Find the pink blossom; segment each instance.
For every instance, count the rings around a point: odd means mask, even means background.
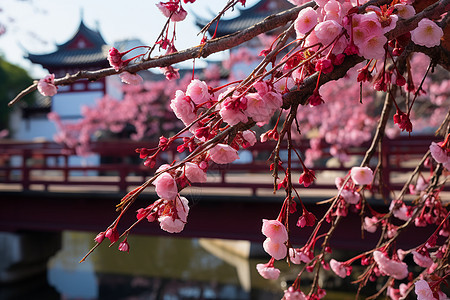
[[[331,259],[330,262],[330,266],[334,273],[340,277],[343,278],[347,277],[347,267],[344,263],[336,261],[335,259]]]
[[[285,93],[286,91],[291,89],[294,88],[295,84],[295,81],[291,78],[293,77],[286,77],[274,83],[274,89],[280,93]]]
[[[409,219],[412,213],[411,212],[411,208],[405,205],[405,203],[401,200],[396,200],[392,201],[389,208],[392,213],[393,213],[394,217],[395,217],[401,220],[405,221]]]
[[[421,279],[414,283],[415,287],[415,291],[418,300],[433,300],[437,299],[433,296],[433,293],[429,285],[425,280]]]
[[[248,117],[240,110],[236,110],[228,106],[227,105],[223,105],[219,112],[220,116],[223,118],[224,122],[228,123],[230,125],[235,125],[241,122],[246,122],[248,121]],[[229,99],[225,100],[224,104],[228,101],[228,100]]]
[[[399,4],[395,4],[394,7],[396,8],[398,16],[404,19],[407,19],[413,17],[416,13],[414,7],[411,5],[400,3]]]
[[[268,107],[263,99],[260,95],[259,93],[250,93],[246,95],[247,101],[247,108],[244,112],[247,116],[253,119],[254,121],[259,122],[268,122],[272,115],[272,110]]]
[[[190,209],[188,205],[190,203],[189,202],[185,197],[181,196],[180,196],[176,198],[175,203],[175,207],[177,212],[177,216],[182,222],[186,223],[187,221],[187,216],[189,212]]]
[[[119,52],[116,48],[112,47],[109,50],[107,58],[111,66],[117,71],[126,66],[130,61],[131,60],[127,60],[123,61],[122,58],[127,52],[121,53],[123,52]]]
[[[262,232],[266,237],[270,238],[273,242],[282,243],[286,242],[288,239],[288,234],[286,228],[280,221],[276,220],[271,220],[263,219]]]
[[[153,185],[155,185],[155,190],[159,197],[166,200],[175,200],[178,194],[178,189],[175,180],[171,175],[167,173],[164,173],[160,175],[153,181]]]
[[[50,74],[39,80],[37,87],[38,91],[44,96],[54,96],[57,92],[57,86],[54,85],[54,80],[55,76],[54,74]]]
[[[209,154],[211,158],[215,163],[220,164],[227,164],[232,162],[239,158],[239,156],[237,152],[237,150],[226,144],[218,144],[209,150]]]
[[[186,91],[186,95],[190,97],[195,104],[199,105],[208,100],[210,96],[208,91],[208,87],[206,83],[197,79],[195,79],[191,81],[191,82],[187,87]]]
[[[188,125],[192,123],[196,118],[196,114],[194,112],[194,106],[188,97],[185,96],[184,92],[180,91],[182,90],[177,90],[175,94],[175,98],[171,100],[171,102],[170,106],[177,117],[179,119],[186,125]]]
[[[168,18],[179,9],[179,2],[174,2],[170,1],[168,2],[162,2],[156,3],[156,5],[160,10],[163,14],[164,16]]]
[[[138,85],[142,83],[143,82],[143,78],[139,75],[137,74],[133,74],[126,71],[122,73],[119,76],[122,82],[132,85]]]
[[[341,195],[344,199],[346,203],[351,204],[356,204],[360,201],[361,197],[361,196],[358,192],[350,190],[344,189],[343,191],[342,189]]]
[[[436,161],[436,162],[445,164],[450,162],[450,152],[443,149],[441,146],[442,143],[438,143],[432,142],[429,148],[432,156]]]
[[[309,298],[300,290],[294,290],[294,287],[290,286],[287,290],[284,291],[284,295],[283,299],[286,300],[306,300]]]
[[[178,233],[182,231],[184,229],[185,223],[181,220],[172,216],[168,215],[164,215],[158,218],[158,219],[161,229],[170,233]]]
[[[287,254],[287,248],[285,244],[283,243],[274,241],[270,238],[266,238],[266,239],[263,243],[263,247],[266,252],[274,258],[274,259],[279,260],[283,259]]]
[[[390,31],[396,27],[396,24],[398,20],[398,16],[394,14],[392,14],[387,18],[385,19],[382,25],[383,34],[384,34]]]
[[[351,176],[352,179],[355,184],[362,185],[367,185],[372,183],[373,178],[373,174],[372,170],[368,167],[353,167],[350,172]]]
[[[185,19],[187,15],[187,11],[185,10],[180,6],[180,9],[174,12],[171,17],[171,21],[175,22],[179,22],[184,20]]]
[[[323,45],[326,45],[330,43],[340,34],[342,30],[342,26],[340,24],[333,20],[329,20],[321,22],[317,25],[316,26],[314,30],[316,35],[316,36]]]
[[[408,271],[406,263],[390,259],[382,252],[377,250],[378,251],[374,251],[373,255],[374,259],[376,262],[380,271],[384,274],[400,280],[406,278],[408,275]]]
[[[314,181],[316,179],[314,171],[306,168],[304,168],[304,172],[300,175],[299,180],[299,184],[303,184],[306,187],[310,186]]]
[[[312,8],[311,7],[307,7],[307,8],[302,9],[299,13],[294,23],[294,27],[297,35],[297,39],[302,37],[308,32],[314,28],[318,22],[318,15],[316,11]]]
[[[382,33],[382,27],[378,17],[376,13],[372,11],[362,15],[357,16],[358,20],[357,19],[358,25],[356,26],[364,28],[369,31],[371,36],[381,35]]]
[[[300,249],[289,248],[289,253],[290,261],[295,264],[299,264],[302,262],[306,263],[306,264],[312,261],[312,257]],[[311,252],[308,254],[312,254]]]
[[[334,20],[338,22],[342,21],[341,20],[341,5],[338,1],[334,0],[329,0],[325,5],[323,8],[323,10],[326,14],[324,18],[324,20]]]
[[[163,67],[159,68],[161,72],[165,75],[166,79],[170,81],[171,80],[178,79],[180,78],[179,69],[176,69],[171,66],[166,66],[168,67]]]
[[[399,289],[396,289],[390,286],[388,286],[387,289],[387,296],[392,300],[400,300],[401,296],[400,291]]]
[[[384,57],[385,53],[385,49],[384,47],[387,42],[387,38],[383,35],[375,35],[368,38],[363,42],[361,46],[358,46],[361,57],[362,56],[367,59],[381,59]]]
[[[258,272],[263,278],[268,279],[273,279],[271,280],[278,279],[278,278],[280,274],[280,270],[276,268],[270,262],[266,264],[257,264],[256,268]]]
[[[199,167],[196,163],[187,162],[184,168],[187,179],[192,183],[203,183],[207,181],[207,176],[206,172]]]
[[[428,268],[433,264],[433,260],[432,260],[427,252],[423,254],[418,252],[418,251],[413,250],[412,252],[413,256],[413,259],[416,264],[424,268]]]
[[[363,226],[365,230],[371,233],[374,233],[377,229],[377,227],[378,219],[375,217],[370,218],[366,216],[364,219],[364,223]]]
[[[255,133],[251,130],[247,130],[242,133],[243,138],[248,144],[248,146],[252,146],[257,142]]]
[[[415,44],[427,47],[431,47],[438,46],[443,35],[443,30],[434,22],[427,18],[423,18],[418,24],[418,27],[411,32],[411,39]]]

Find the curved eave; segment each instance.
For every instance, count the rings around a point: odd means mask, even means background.
[[[100,47],[106,44],[106,43],[102,36],[99,32],[91,30],[85,25],[83,21],[81,21],[78,29],[76,33],[66,42],[62,44],[57,45],[58,50],[59,49],[64,50],[73,42],[73,40],[77,38],[77,36],[82,35],[96,46]]]
[[[74,51],[58,51],[53,53],[42,55],[28,54],[27,59],[34,63],[42,65],[44,67],[74,67],[102,65],[108,65],[108,63],[105,55],[102,51],[80,50],[78,49]]]

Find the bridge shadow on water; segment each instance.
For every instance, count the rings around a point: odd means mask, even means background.
[[[78,264],[79,259],[93,246],[93,239],[97,232],[104,230],[117,216],[114,207],[120,197],[118,193],[57,193],[29,191],[25,192],[2,192],[2,208],[0,212],[0,230],[13,235],[26,235],[26,242],[18,243],[30,252],[47,252],[37,259],[46,267],[22,279],[0,285],[0,299],[155,299],[159,300],[198,299],[281,299],[283,290],[293,282],[299,269],[298,265],[288,268],[285,262],[278,263],[284,274],[278,281],[263,280],[256,271],[256,263],[266,263],[269,259],[264,253],[261,246],[265,237],[261,233],[262,218],[272,219],[276,218],[283,199],[275,196],[236,196],[193,194],[189,196],[191,209],[187,225],[182,233],[174,235],[162,231],[157,224],[144,222],[135,227],[129,239],[131,249],[129,254],[117,251],[116,246],[101,245],[84,263]],[[366,233],[365,239],[355,238],[360,236],[360,217],[355,213],[350,212],[340,225],[331,243],[335,257],[344,259],[355,253],[371,248],[376,242],[379,235]],[[303,246],[311,232],[311,228],[299,228],[294,225],[300,213],[296,212],[291,219],[291,242],[296,246]],[[349,290],[350,280],[333,279],[327,275],[321,285],[334,289]],[[309,210],[317,216],[322,216],[327,206],[316,205],[317,198],[311,197],[303,200]],[[136,210],[155,200],[154,194],[143,194],[132,207]],[[327,299],[354,299],[351,294],[329,292]],[[135,221],[135,215],[131,212],[123,221],[120,230],[124,229]],[[376,210],[382,211],[387,209],[383,202],[372,199],[371,203]],[[409,238],[399,241],[404,248],[415,246]],[[14,252],[12,244],[3,241],[2,248],[10,248],[8,253]],[[428,233],[415,230],[414,237],[424,236]],[[307,291],[310,283],[307,279],[301,282]],[[30,296],[30,292],[43,296],[38,298]],[[52,249],[43,251],[47,247]]]

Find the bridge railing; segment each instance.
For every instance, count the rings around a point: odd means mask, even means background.
[[[145,179],[153,175],[154,169],[144,167],[135,150],[140,147],[151,147],[157,145],[149,145],[145,142],[117,141],[107,141],[97,142],[92,145],[92,152],[100,157],[100,163],[93,165],[75,166],[70,164],[70,158],[75,155],[73,151],[53,142],[23,142],[0,140],[0,185],[3,189],[13,188],[17,190],[50,190],[55,187],[82,189],[89,186],[100,191],[110,189],[123,192],[141,184]],[[211,165],[208,177],[208,182],[201,184],[202,188],[238,189],[249,189],[252,194],[256,194],[260,190],[273,190],[273,179],[270,175],[268,158],[275,145],[269,143],[260,143],[250,148],[240,152],[241,160],[229,165]],[[383,160],[384,176],[383,181],[388,190],[397,190],[402,188],[405,173],[414,169],[421,156],[426,152],[431,142],[437,140],[434,136],[403,136],[392,140],[384,139],[382,154],[378,154],[377,159]],[[337,176],[345,176],[351,167],[357,165],[365,153],[366,145],[359,147],[351,147],[345,151],[351,161],[345,164],[329,157],[322,158],[312,169],[316,171],[318,180],[307,189],[335,189],[334,180]],[[175,147],[165,154],[159,163],[169,163],[180,156]],[[309,141],[300,141],[295,146],[304,152],[309,146]],[[293,174],[298,175],[302,172],[300,163],[293,161],[298,170]],[[330,146],[323,144],[324,149]]]

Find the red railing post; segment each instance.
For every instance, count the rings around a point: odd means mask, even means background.
[[[126,178],[128,174],[128,172],[126,166],[122,164],[119,170],[119,175],[120,179],[119,184],[119,189],[121,193],[125,193],[127,189],[127,183]]]
[[[30,169],[27,164],[28,164],[28,159],[32,157],[32,151],[29,149],[24,149],[22,153],[22,166],[21,170],[22,174],[22,186],[23,190],[29,190],[30,188]]]

